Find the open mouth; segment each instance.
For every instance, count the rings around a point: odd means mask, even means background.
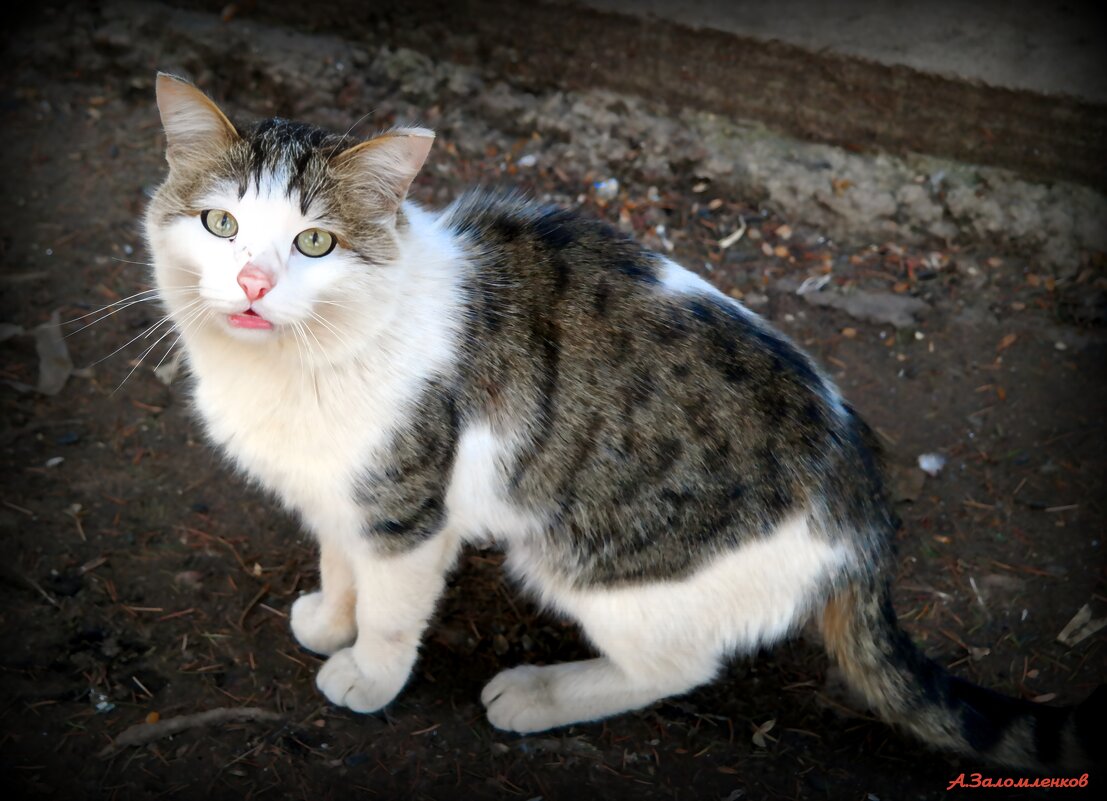
[[[242,313],[228,315],[228,322],[233,327],[251,329],[273,329],[273,324],[261,316],[251,308]]]

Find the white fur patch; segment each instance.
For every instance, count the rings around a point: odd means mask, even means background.
[[[549,583],[547,600],[581,622],[598,647],[616,658],[642,654],[677,653],[685,649],[713,653],[718,658],[734,653],[747,653],[780,640],[805,619],[813,600],[812,593],[847,564],[849,553],[844,546],[831,544],[812,535],[804,516],[794,516],[784,522],[770,535],[755,540],[710,561],[705,567],[685,579],[598,590],[580,590]]]
[[[674,294],[701,295],[710,296],[738,310],[751,319],[760,321],[760,317],[736,300],[726,295],[720,290],[700,276],[669,259],[663,258],[659,277],[662,286],[665,290]]]
[[[506,487],[504,461],[510,454],[510,446],[495,435],[489,423],[481,423],[469,427],[459,439],[458,450],[446,499],[449,526],[468,539],[476,539],[486,535],[501,540],[516,538],[539,531],[544,523],[541,515],[518,507],[509,501]]]

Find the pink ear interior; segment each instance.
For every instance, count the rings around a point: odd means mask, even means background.
[[[186,81],[164,73],[158,73],[156,85],[157,102],[167,140],[167,156],[171,166],[185,160],[220,151],[234,142],[238,135],[233,125],[216,105],[198,89]]]
[[[334,160],[337,165],[361,174],[362,179],[367,183],[384,189],[393,196],[397,205],[404,199],[411,184],[425,162],[436,137],[430,129],[416,128],[402,128],[392,130],[340,153]]]

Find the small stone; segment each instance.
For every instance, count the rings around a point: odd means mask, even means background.
[[[347,768],[357,767],[368,762],[369,758],[368,754],[362,753],[354,753],[346,756],[343,761]]]
[[[827,306],[839,309],[856,318],[878,323],[892,324],[898,328],[912,327],[916,324],[915,316],[929,307],[923,300],[907,295],[898,295],[893,293],[873,292],[859,290],[848,293],[832,292],[828,291],[806,294],[802,296],[808,303],[820,306]]]
[[[921,454],[918,458],[918,464],[921,469],[931,476],[936,476],[941,472],[947,461],[944,455],[936,453]]]

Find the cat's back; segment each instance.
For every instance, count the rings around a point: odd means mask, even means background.
[[[790,340],[757,315],[674,261],[644,247],[601,220],[575,211],[527,200],[516,193],[468,192],[444,213],[444,222],[451,231],[469,244],[474,268],[466,286],[469,321],[465,335],[485,352],[514,351],[519,358],[509,366],[528,374],[524,367],[537,358],[543,364],[539,375],[556,393],[580,384],[618,386],[645,401],[658,390],[671,399],[692,397],[698,389],[711,394],[718,403],[741,402],[745,416],[782,411],[798,403],[808,418],[826,413],[835,418],[846,414],[836,388]],[[643,404],[630,403],[628,413]]]
[[[516,195],[466,194],[446,213],[445,223],[470,244],[475,267],[468,286],[464,404],[469,416],[493,420],[518,443],[507,470],[508,492],[521,503],[554,501],[560,520],[576,521],[584,537],[599,537],[606,543],[587,570],[593,575],[667,574],[691,567],[704,539],[734,544],[773,526],[799,508],[834,506],[859,522],[874,515],[879,477],[866,466],[860,426],[830,383],[804,353],[762,319],[666,257],[652,252],[602,222],[568,210],[527,202]],[[841,478],[849,473],[860,480],[851,488]]]

